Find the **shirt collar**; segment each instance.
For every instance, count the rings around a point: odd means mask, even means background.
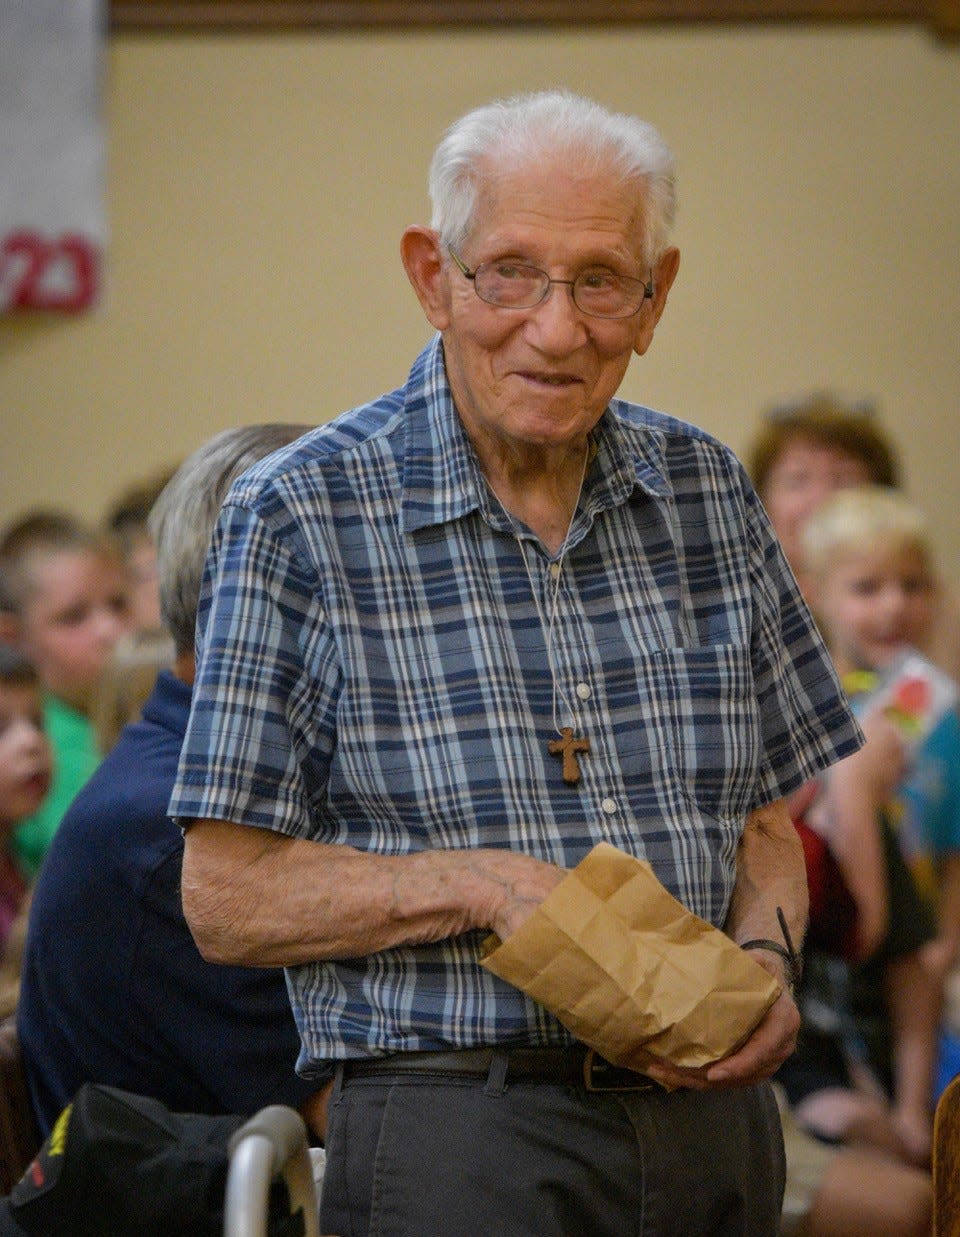
[[[445,369],[441,337],[438,333],[413,364],[407,384],[404,411],[405,432],[404,469],[401,528],[407,532],[460,518],[487,501],[479,463],[456,412]]]
[[[142,708],[142,716],[144,720],[160,725],[182,737],[185,735],[192,697],[192,688],[177,677],[171,670],[164,668],[159,671],[153,690]]]
[[[478,508],[492,527],[509,531],[513,524],[486,487],[477,457],[456,411],[445,370],[442,342],[438,334],[414,362],[407,384],[404,410],[405,432],[404,472],[401,525],[405,533],[455,520]],[[590,517],[626,501],[637,486],[654,497],[666,497],[673,493],[664,469],[663,435],[652,427],[647,433],[634,414],[628,421],[623,415],[630,406],[615,399],[603,414],[594,431],[598,467],[594,468],[585,506]]]

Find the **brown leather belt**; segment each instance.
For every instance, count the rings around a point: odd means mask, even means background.
[[[451,1051],[398,1053],[387,1056],[349,1059],[342,1063],[343,1080],[371,1077],[401,1077],[415,1075],[487,1078],[494,1066],[505,1061],[504,1083],[535,1082],[577,1086],[592,1092],[607,1092],[663,1090],[658,1083],[646,1076],[626,1068],[615,1066],[585,1046],[566,1047],[477,1048]]]

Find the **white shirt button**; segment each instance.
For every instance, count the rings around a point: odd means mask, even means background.
[[[603,799],[600,806],[603,812],[608,815],[614,815],[617,811],[617,803],[613,798],[609,797]]]
[[[559,577],[561,570],[561,563],[558,561],[550,563],[550,573],[553,579],[557,579]]]
[[[576,695],[582,700],[587,700],[591,694],[591,688],[586,682],[581,682],[576,685]]]

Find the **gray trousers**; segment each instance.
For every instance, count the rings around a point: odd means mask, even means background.
[[[778,1232],[785,1171],[780,1121],[770,1086],[707,1092],[590,1093],[580,1087],[524,1082],[501,1086],[484,1079],[378,1076],[342,1080],[339,1074],[331,1096],[321,1208],[321,1232],[343,1237],[625,1237],[774,1237]]]

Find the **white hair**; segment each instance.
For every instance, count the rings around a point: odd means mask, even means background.
[[[431,224],[446,247],[461,245],[470,232],[482,183],[484,163],[495,162],[498,168],[535,159],[546,151],[563,153],[586,172],[608,171],[624,182],[635,182],[644,204],[643,258],[652,266],[664,251],[676,211],[675,158],[656,127],[633,116],[611,112],[595,102],[568,91],[554,90],[519,95],[487,104],[464,115],[448,129],[434,153],[429,173],[429,189],[433,210]]]
[[[226,429],[210,439],[184,461],[161,492],[150,511],[148,524],[156,545],[161,616],[179,653],[193,651],[198,600],[206,554],[220,509],[233,481],[259,460],[300,437],[311,427],[307,424],[269,423]]]

